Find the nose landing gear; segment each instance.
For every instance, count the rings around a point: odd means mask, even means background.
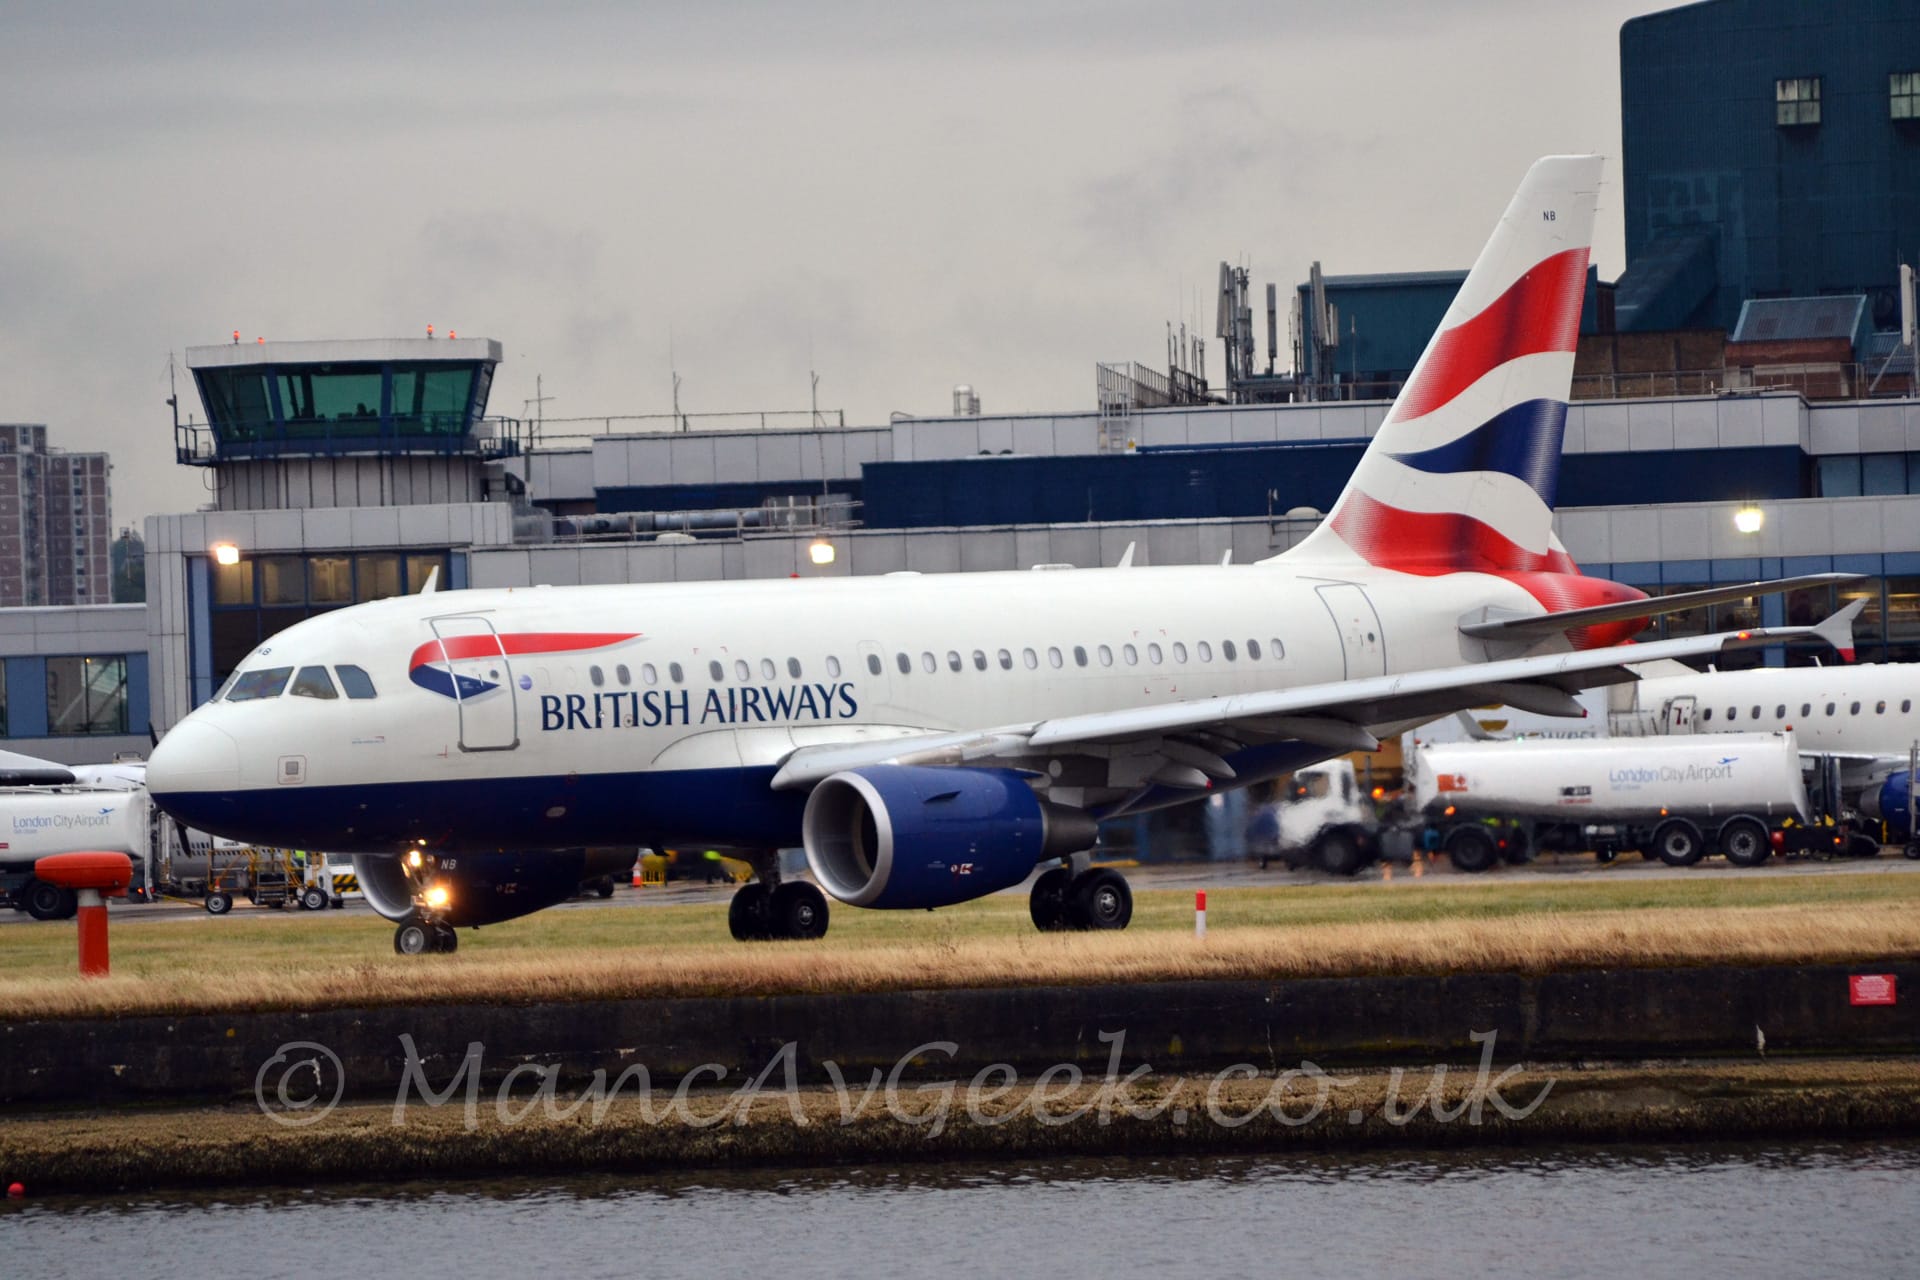
[[[416,916],[398,924],[394,937],[394,948],[397,954],[406,955],[433,954],[451,954],[457,949],[458,935],[452,925]]]

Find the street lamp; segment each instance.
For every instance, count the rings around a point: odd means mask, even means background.
[[[212,545],[210,550],[215,563],[222,566],[229,566],[236,565],[240,559],[240,551],[236,544],[229,542],[220,542]]]
[[[1764,513],[1758,506],[1748,505],[1736,511],[1733,517],[1733,522],[1736,530],[1744,534],[1753,534],[1759,532],[1764,522]]]
[[[835,546],[824,537],[811,542],[809,549],[809,557],[812,563],[817,566],[823,566],[833,564],[836,556]]]

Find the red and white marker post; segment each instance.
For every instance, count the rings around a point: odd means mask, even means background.
[[[105,897],[125,897],[132,879],[132,862],[126,854],[115,852],[72,852],[41,857],[34,863],[34,874],[38,879],[61,888],[73,890],[78,896],[78,928],[79,968],[82,976],[106,976],[109,971],[109,952]]]
[[[1199,940],[1205,940],[1207,928],[1206,890],[1197,890],[1196,895],[1196,906],[1195,937]]]

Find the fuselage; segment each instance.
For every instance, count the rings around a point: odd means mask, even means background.
[[[419,842],[445,851],[687,842],[767,848],[797,844],[805,793],[771,790],[773,771],[799,747],[1029,723],[1053,717],[1447,666],[1486,658],[1483,644],[1459,635],[1459,620],[1479,609],[1539,612],[1536,599],[1504,578],[1464,572],[1429,578],[1365,567],[1270,565],[1005,572],[796,581],[471,590],[386,599],[311,619],[278,634],[244,661],[223,694],[176,725],[153,755],[149,783],[165,808],[190,824],[237,839],[354,852],[391,852]],[[1242,784],[1330,753],[1313,748],[1246,761]]]
[[[1636,687],[1637,707],[1664,733],[1717,733],[1791,729],[1803,752],[1905,759],[1920,737],[1920,667],[1913,664],[1863,664],[1813,667],[1770,668],[1664,676],[1644,680]]]

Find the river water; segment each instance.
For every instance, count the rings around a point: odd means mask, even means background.
[[[806,1277],[978,1275],[1043,1277],[1304,1275],[1641,1276],[1920,1276],[1920,1142],[1372,1153],[1264,1158],[1074,1161],[995,1168],[967,1165],[517,1180],[437,1186],[347,1187],[165,1198],[28,1200],[0,1206],[0,1275],[179,1279],[213,1276],[456,1277]]]

